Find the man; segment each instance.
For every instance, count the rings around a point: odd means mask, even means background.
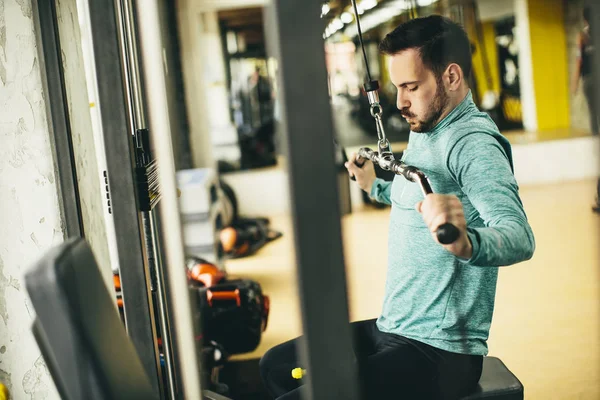
[[[573,95],[577,93],[580,78],[583,84],[583,90],[588,106],[590,122],[590,127],[592,135],[596,135],[600,132],[598,117],[596,99],[596,95],[593,72],[594,54],[594,49],[591,31],[590,19],[591,13],[589,6],[585,6],[583,13],[583,29],[577,36],[578,52],[574,71],[572,89]],[[600,178],[597,183],[597,188],[596,201],[592,208],[593,212],[600,213]]]
[[[583,29],[578,35],[577,41],[578,45],[578,54],[574,71],[572,90],[574,95],[577,92],[580,78],[582,80],[584,93],[588,104],[590,119],[590,127],[593,135],[597,135],[600,131],[595,99],[596,95],[594,88],[593,65],[593,54],[594,48],[591,34],[590,23],[590,7],[585,7],[583,13]]]
[[[390,56],[389,70],[392,81],[397,88],[397,106],[411,127],[408,147],[401,159],[427,173],[435,193],[424,198],[418,185],[398,176],[391,183],[375,178],[373,163],[368,162],[361,168],[354,165],[355,154],[345,166],[361,188],[377,200],[391,205],[389,233],[389,261],[383,308],[378,319],[353,322],[354,348],[365,399],[458,399],[473,390],[480,378],[493,311],[498,268],[531,259],[535,246],[534,237],[525,215],[512,169],[511,147],[488,116],[478,110],[473,101],[467,82],[471,69],[471,54],[469,40],[460,26],[441,16],[431,16],[406,22],[385,37],[380,46],[381,51]],[[261,374],[270,393],[280,399],[298,399],[303,389],[290,377],[290,370],[297,366],[295,341],[289,341],[269,350],[261,361]],[[436,228],[448,221],[460,229],[460,237],[453,244],[443,245],[436,240]]]

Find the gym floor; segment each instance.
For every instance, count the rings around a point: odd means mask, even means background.
[[[495,312],[489,342],[490,355],[500,357],[523,383],[527,399],[600,399],[600,250],[600,215],[592,213],[590,207],[595,195],[596,183],[593,179],[575,182],[521,187],[522,199],[537,241],[537,249],[533,258],[526,262],[502,269],[499,275]],[[270,347],[301,334],[300,312],[296,286],[292,223],[289,215],[271,216],[272,227],[285,233],[282,238],[264,247],[253,257],[228,261],[228,273],[258,280],[272,300],[269,325],[257,350],[236,360],[259,358]],[[367,207],[342,218],[350,307],[350,320],[357,320],[377,317],[381,307],[386,270],[388,209],[377,210]]]

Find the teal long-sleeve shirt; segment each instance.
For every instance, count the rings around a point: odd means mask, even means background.
[[[408,146],[402,157],[402,161],[423,171],[429,178],[432,188],[436,193],[456,195],[462,203],[467,224],[467,233],[473,248],[472,258],[466,260],[455,256],[436,243],[415,206],[423,197],[419,186],[397,175],[391,183],[376,178],[370,194],[377,201],[391,205],[388,242],[388,267],[383,307],[376,324],[381,331],[398,334],[454,353],[488,355],[487,341],[493,314],[498,267],[511,265],[531,258],[535,248],[534,236],[525,214],[514,175],[511,146],[487,114],[480,112],[475,105],[470,92],[465,99],[431,131],[426,133],[410,133]]]

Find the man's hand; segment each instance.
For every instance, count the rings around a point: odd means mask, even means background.
[[[354,164],[358,157],[356,153],[352,153],[348,161],[344,164],[348,171],[350,176],[356,177],[356,181],[361,189],[370,194],[373,184],[376,178],[374,167],[373,163],[369,160],[361,159],[360,162],[364,162],[364,164],[361,168]]]
[[[438,227],[445,223],[452,223],[460,232],[458,239],[453,243],[446,245],[441,245],[448,251],[459,257],[467,259],[471,258],[472,254],[472,245],[467,235],[466,222],[462,205],[459,199],[455,195],[432,194],[428,194],[422,202],[416,204],[416,210],[422,214],[424,221],[433,235],[435,241],[439,243],[436,233]]]

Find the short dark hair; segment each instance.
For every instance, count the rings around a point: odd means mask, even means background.
[[[429,68],[439,78],[450,63],[457,63],[461,68],[466,79],[470,76],[472,68],[472,59],[471,44],[467,35],[462,26],[445,17],[438,15],[433,15],[410,20],[400,25],[386,36],[380,44],[379,49],[383,54],[394,55],[408,49],[417,49],[425,66]]]
[[[590,6],[585,6],[583,12],[583,16],[584,20],[588,23],[590,23],[591,15],[591,11]]]

